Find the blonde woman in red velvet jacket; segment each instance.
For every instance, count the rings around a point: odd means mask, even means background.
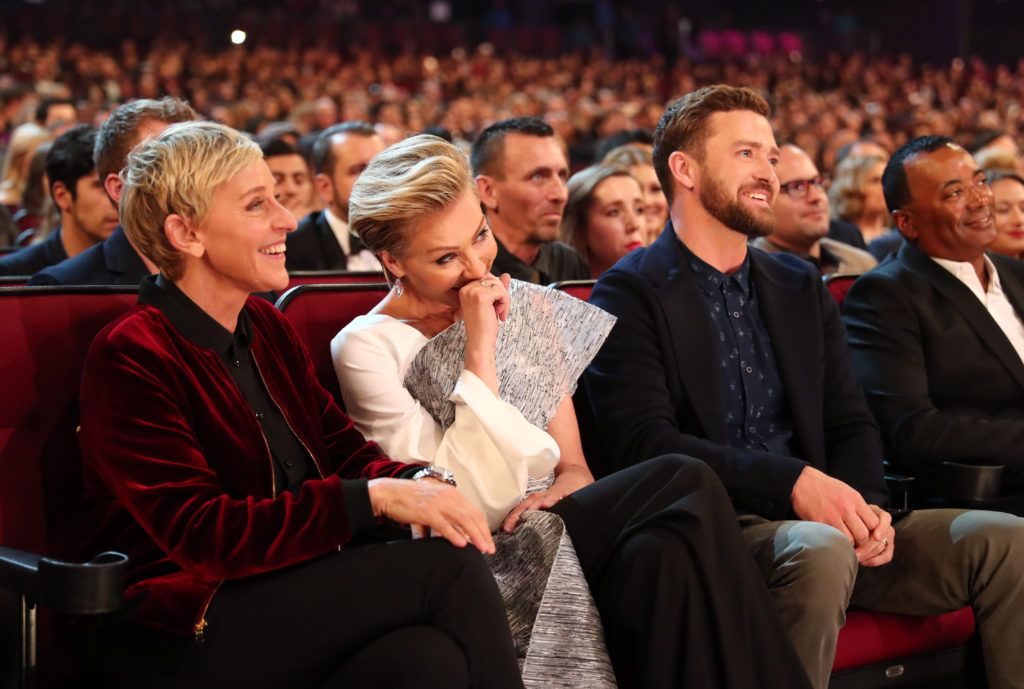
[[[250,293],[285,288],[284,239],[296,221],[274,197],[274,180],[256,144],[238,132],[214,123],[190,122],[172,126],[131,153],[123,175],[125,186],[120,212],[128,238],[161,272],[141,285],[138,306],[100,332],[89,351],[81,392],[81,435],[89,533],[83,546],[120,549],[131,557],[126,609],[100,629],[101,664],[125,687],[522,687],[500,598],[480,553],[494,548],[483,514],[446,483],[446,474],[391,460],[360,434],[316,381],[310,359],[283,316]],[[409,542],[385,542],[399,524],[425,527],[444,537]]]

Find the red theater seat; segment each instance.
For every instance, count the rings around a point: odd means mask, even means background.
[[[383,272],[377,271],[297,271],[289,273],[289,288],[307,284],[357,284],[380,283],[385,282]]]
[[[323,386],[341,403],[340,391],[330,355],[330,343],[339,330],[356,317],[369,311],[387,295],[389,289],[385,282],[357,284],[314,284],[300,285],[285,292],[278,300],[276,305],[298,331],[315,364],[317,376]]]
[[[136,302],[136,288],[114,287],[5,287],[0,289],[0,374],[4,389],[0,399],[0,546],[26,552],[19,555],[5,550],[5,572],[13,562],[27,562],[30,553],[70,559],[75,555],[74,531],[79,522],[81,491],[80,457],[76,437],[79,389],[83,362],[89,346],[97,332]],[[56,642],[50,611],[44,610],[39,617],[39,657],[44,661],[41,665],[40,684],[46,686],[78,671],[73,656]],[[105,593],[100,589],[85,591],[73,605],[56,602],[48,593],[71,593],[52,580],[32,598],[61,610],[80,612],[109,610],[119,604],[121,583]],[[0,598],[0,641],[13,639],[8,623],[21,614],[9,608],[11,598],[5,590]],[[24,587],[16,584],[13,591],[29,592],[39,579],[25,574]],[[91,567],[61,569],[68,574],[98,569]],[[118,576],[123,583],[123,555]],[[24,660],[27,666],[33,665],[31,653]],[[0,671],[1,684],[7,671]]]
[[[549,287],[563,291],[584,301],[588,301],[592,289],[597,280],[569,280],[551,283]]]
[[[845,300],[847,294],[859,275],[844,275],[840,276],[830,276],[825,279],[826,287],[841,309]]]
[[[136,302],[137,289],[129,287],[0,287],[0,380],[4,380],[4,394],[0,396],[0,545],[42,553],[62,555],[56,537],[75,515],[80,496],[79,456],[75,432],[77,426],[79,385],[83,361],[94,334]]]
[[[916,617],[858,610],[851,611],[847,616],[846,625],[840,633],[833,673],[840,673],[870,665],[899,666],[907,658],[906,664],[923,662],[935,669],[936,659],[946,651],[959,652],[962,666],[964,646],[975,633],[974,612],[969,608],[962,608],[956,611],[930,617]]]

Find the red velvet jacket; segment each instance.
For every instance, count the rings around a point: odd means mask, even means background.
[[[86,530],[85,553],[114,548],[130,555],[128,600],[138,600],[141,623],[175,633],[202,632],[206,609],[222,580],[246,577],[296,564],[341,547],[353,536],[349,508],[361,499],[368,511],[365,483],[341,480],[393,476],[410,467],[386,458],[376,444],[366,441],[315,378],[312,361],[290,324],[269,303],[251,297],[245,305],[252,322],[252,354],[271,394],[299,439],[308,447],[324,479],[306,481],[298,492],[278,494],[273,477],[272,458],[258,422],[216,352],[196,346],[184,337],[156,307],[139,305],[103,330],[91,344],[82,384],[80,440],[84,465]]]

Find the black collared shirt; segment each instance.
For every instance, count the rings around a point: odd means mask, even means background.
[[[492,266],[492,273],[498,275],[508,272],[511,278],[542,285],[568,280],[583,280],[591,278],[589,268],[576,251],[568,245],[558,241],[547,242],[542,244],[537,258],[531,266],[510,252],[506,248],[495,236],[498,251]]]
[[[287,490],[296,493],[304,481],[319,476],[309,452],[291,429],[277,404],[267,390],[251,352],[251,326],[246,310],[242,309],[234,333],[227,330],[195,303],[175,285],[161,276],[143,278],[140,285],[139,303],[151,305],[159,309],[184,336],[194,344],[217,353],[260,424],[273,460],[276,484]]]
[[[789,443],[793,434],[770,337],[759,310],[748,255],[739,269],[730,275],[724,274],[697,257],[684,245],[687,260],[702,294],[713,326],[723,381],[726,385],[725,410],[730,445],[737,449],[756,449],[791,457]]]

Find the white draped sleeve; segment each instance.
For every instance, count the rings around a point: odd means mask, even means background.
[[[402,384],[406,369],[428,340],[414,328],[384,315],[358,317],[338,334],[331,343],[331,352],[347,412],[364,436],[378,443],[389,456],[402,461],[437,464],[453,472],[463,494],[483,511],[492,530],[496,529],[510,510],[525,496],[528,476],[541,477],[553,470],[559,459],[559,448],[552,437],[526,420],[516,407],[501,400],[471,372],[462,370],[448,399],[455,405],[455,422],[445,431]]]

